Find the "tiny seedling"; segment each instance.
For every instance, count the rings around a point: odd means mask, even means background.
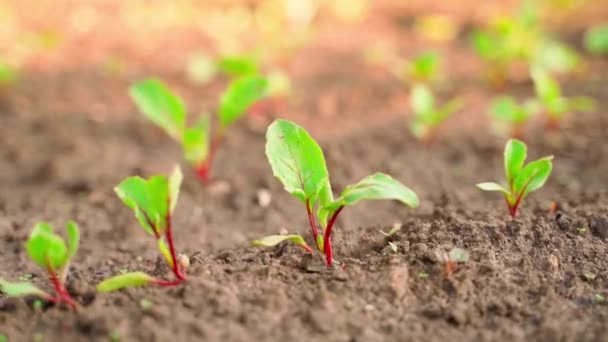
[[[403,66],[399,68],[398,75],[406,79],[416,82],[427,84],[437,80],[440,73],[441,63],[441,56],[439,53],[432,51],[427,51],[417,55],[410,61],[406,61]]]
[[[533,79],[537,97],[541,104],[547,115],[547,126],[551,129],[558,128],[565,115],[575,111],[589,111],[593,110],[595,105],[593,99],[583,96],[567,98],[562,96],[561,89],[558,82],[553,78],[544,70],[536,67],[532,72]]]
[[[447,279],[451,278],[453,274],[457,268],[457,264],[462,263],[466,263],[469,259],[469,252],[461,248],[452,248],[448,254],[443,257],[445,264],[445,268],[444,272]]]
[[[284,185],[285,190],[305,204],[311,231],[318,250],[325,253],[327,267],[331,267],[334,260],[331,239],[331,234],[338,216],[346,206],[352,205],[362,200],[371,200],[392,199],[397,200],[411,207],[416,207],[418,203],[418,197],[414,192],[386,174],[378,173],[366,177],[358,183],[345,188],[339,197],[334,199],[323,152],[315,140],[301,127],[287,120],[277,120],[269,126],[266,135],[266,154],[274,174]]]
[[[148,79],[135,84],[130,89],[130,95],[140,110],[146,117],[166,131],[170,136],[181,144],[184,152],[185,158],[195,169],[200,180],[207,184],[210,180],[212,163],[220,143],[229,127],[245,113],[250,106],[266,95],[267,80],[257,76],[250,76],[237,79],[231,83],[221,97],[219,105],[217,126],[213,138],[211,137],[209,117],[204,115],[192,126],[187,126],[186,119],[186,109],[181,99],[170,91],[166,85],[157,79]]]
[[[4,86],[8,86],[15,82],[18,76],[18,73],[15,67],[7,63],[0,61],[0,87]]]
[[[535,47],[531,62],[534,67],[539,67],[552,72],[565,73],[576,69],[581,63],[581,57],[571,48],[557,39],[546,37],[544,37]]]
[[[26,244],[26,248],[29,255],[32,260],[41,267],[45,269],[54,288],[55,295],[51,295],[28,282],[13,283],[0,279],[0,289],[6,296],[10,297],[35,296],[47,301],[58,304],[64,303],[76,310],[77,304],[72,298],[66,289],[65,284],[71,260],[78,250],[80,237],[78,226],[74,222],[70,221],[66,224],[67,242],[60,236],[54,233],[51,225],[43,222],[37,223],[34,227]]]
[[[410,123],[410,128],[413,134],[419,139],[427,143],[432,142],[435,132],[441,124],[450,116],[461,108],[463,103],[458,97],[450,100],[442,106],[436,105],[434,96],[429,87],[421,84],[416,84],[412,89],[410,99],[414,114]]]
[[[175,276],[174,280],[168,281],[155,278],[143,272],[122,272],[118,275],[103,281],[97,285],[98,292],[109,292],[132,286],[141,286],[151,284],[162,286],[174,286],[182,284],[186,279],[185,273],[189,263],[186,256],[177,255],[172,232],[172,216],[178,199],[182,176],[181,169],[177,165],[169,177],[162,175],[153,176],[147,179],[135,176],[123,180],[114,190],[123,203],[134,210],[135,216],[144,230],[155,237],[158,248]]]
[[[586,49],[590,52],[597,55],[608,55],[608,24],[604,24],[589,28],[585,33],[584,40],[584,44]]]
[[[506,145],[504,153],[504,161],[505,175],[508,186],[504,187],[498,183],[492,182],[477,183],[477,187],[485,191],[499,191],[503,193],[506,200],[510,215],[515,218],[519,207],[524,198],[530,193],[537,190],[543,186],[548,178],[552,170],[552,162],[553,156],[547,156],[531,162],[524,166],[524,164],[527,154],[527,148],[524,142],[515,139],[510,139]]]
[[[539,104],[533,100],[527,100],[522,103],[518,103],[513,97],[507,96],[500,96],[493,101],[490,108],[490,113],[492,117],[501,123],[509,126],[510,136],[514,138],[519,138],[523,137],[523,129],[526,123],[535,115],[539,112]]]

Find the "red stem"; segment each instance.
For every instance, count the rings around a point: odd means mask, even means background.
[[[311,232],[315,241],[315,243],[318,247],[317,241],[318,233],[318,231],[314,215],[312,211],[312,208],[310,204],[310,199],[307,199],[306,202],[307,213],[311,230]]]
[[[333,253],[330,239],[332,230],[335,222],[338,216],[344,207],[345,206],[341,206],[334,212],[329,221],[326,228],[324,238],[324,249],[326,256],[326,264],[328,268],[332,267],[333,257]]]
[[[219,132],[213,139],[210,146],[209,153],[206,159],[202,163],[197,166],[196,171],[199,180],[205,184],[209,184],[211,177],[211,171],[212,165],[223,136],[223,133]]]
[[[182,274],[177,261],[176,253],[172,235],[172,222],[170,210],[171,210],[170,205],[170,198],[168,198],[167,201],[166,230],[165,232],[171,255],[172,261],[172,268],[173,272],[180,282],[185,280],[185,276]]]
[[[164,287],[168,287],[180,285],[183,281],[183,279],[178,279],[170,281],[163,280],[159,279],[155,279],[151,281],[151,285],[152,284]]]
[[[56,293],[55,302],[57,303],[64,302],[70,306],[75,311],[77,307],[77,304],[70,295],[67,291],[64,286],[59,279],[52,267],[47,266],[47,271],[49,275],[49,278],[53,286]]]

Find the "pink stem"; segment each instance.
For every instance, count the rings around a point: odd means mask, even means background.
[[[334,212],[329,221],[326,228],[324,238],[324,249],[326,256],[326,263],[327,267],[332,267],[333,259],[333,254],[331,242],[331,233],[335,222],[338,216],[344,207],[345,206],[341,206]]]
[[[205,184],[209,184],[211,177],[211,170],[213,162],[222,139],[223,135],[222,133],[218,133],[212,141],[207,158],[196,168],[196,172],[199,180]]]
[[[70,295],[65,288],[57,276],[54,270],[49,266],[47,266],[47,271],[49,275],[49,278],[53,285],[56,295],[55,302],[57,303],[64,302],[68,304],[73,310],[76,310],[77,304]]]
[[[176,253],[172,235],[172,222],[170,210],[171,210],[170,205],[170,199],[168,198],[167,208],[168,208],[167,212],[166,221],[166,232],[165,232],[170,251],[172,262],[172,268],[173,272],[177,278],[181,281],[185,280],[185,276],[182,274],[177,261]]]
[[[317,242],[318,231],[314,215],[313,216],[312,208],[310,204],[310,199],[307,199],[306,202],[307,213],[311,230],[311,232],[315,241],[315,245]]]
[[[180,285],[184,280],[185,279],[178,279],[170,281],[167,281],[159,279],[155,279],[151,281],[151,285],[152,284],[164,287],[168,287]]]

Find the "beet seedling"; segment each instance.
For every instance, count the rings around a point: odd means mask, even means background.
[[[533,100],[529,100],[519,103],[512,96],[500,96],[493,101],[490,108],[490,113],[494,119],[508,125],[510,128],[510,135],[514,138],[519,138],[523,137],[523,127],[533,116],[539,112],[539,104]]]
[[[594,102],[591,98],[582,96],[567,98],[562,96],[561,89],[557,81],[550,76],[547,72],[539,68],[535,68],[532,72],[533,79],[537,97],[544,109],[547,115],[547,124],[548,128],[553,129],[558,128],[565,115],[575,111],[590,111],[594,109]]]
[[[195,169],[200,180],[206,183],[210,181],[212,163],[218,148],[228,128],[245,113],[247,109],[266,94],[267,80],[257,76],[248,76],[233,81],[222,95],[219,103],[217,128],[211,138],[209,117],[203,116],[192,126],[186,126],[186,109],[181,99],[173,93],[158,79],[150,79],[134,84],[130,89],[130,95],[140,110],[146,117],[166,131],[170,136],[181,144],[184,151],[185,158]]]
[[[527,148],[524,142],[514,139],[510,139],[506,145],[504,153],[504,164],[506,180],[509,186],[505,187],[495,182],[485,182],[477,184],[477,187],[485,191],[499,191],[503,193],[511,216],[515,218],[519,207],[524,198],[530,193],[537,190],[543,186],[548,178],[552,170],[552,162],[553,156],[547,156],[531,162],[524,166],[527,153]]]
[[[462,102],[458,97],[450,100],[442,106],[437,106],[433,95],[431,91],[427,86],[420,84],[416,84],[412,89],[410,96],[410,100],[414,113],[410,123],[410,129],[417,138],[428,143],[432,142],[435,132],[441,124],[451,115],[462,107]]]
[[[142,228],[156,239],[158,248],[175,276],[174,280],[168,281],[155,278],[142,272],[136,272],[124,273],[102,281],[97,287],[98,292],[109,292],[131,286],[139,286],[151,284],[162,286],[174,286],[182,284],[186,279],[186,270],[189,264],[187,257],[178,255],[174,244],[172,229],[172,215],[177,203],[182,177],[180,167],[176,167],[169,177],[162,175],[153,176],[147,179],[136,176],[125,179],[116,187],[115,191],[124,204],[133,209],[136,217]]]
[[[445,264],[444,275],[446,279],[450,279],[453,275],[457,268],[459,263],[466,263],[469,259],[469,252],[463,249],[457,247],[452,249],[451,249],[449,253],[444,255],[442,258]]]
[[[75,310],[78,305],[72,298],[66,289],[65,282],[68,273],[71,260],[78,250],[80,236],[78,227],[75,222],[70,221],[66,224],[67,242],[60,236],[53,232],[53,228],[50,224],[42,222],[36,224],[31,233],[26,245],[27,252],[32,260],[46,271],[55,291],[55,295],[50,295],[32,284],[28,282],[11,283],[0,279],[0,289],[7,297],[35,296],[50,302],[57,304],[65,303]]]
[[[392,199],[397,200],[411,207],[416,207],[419,201],[417,196],[414,192],[386,174],[378,173],[366,177],[357,184],[347,186],[338,198],[334,199],[323,152],[314,139],[301,127],[287,120],[276,120],[269,127],[266,134],[266,153],[274,175],[283,183],[284,189],[305,204],[310,228],[318,250],[325,253],[327,266],[331,267],[334,260],[331,241],[331,234],[338,216],[346,206],[352,205],[362,200],[369,200]],[[314,212],[316,207],[316,216]]]

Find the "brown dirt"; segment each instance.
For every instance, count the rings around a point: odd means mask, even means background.
[[[601,78],[607,62],[596,59],[599,72],[567,82],[566,93],[591,95],[599,101],[597,113],[573,115],[559,132],[547,133],[538,124],[528,129],[526,138],[532,158],[555,154],[554,172],[546,186],[525,200],[519,219],[511,220],[499,195],[483,193],[474,187],[476,182],[501,179],[504,139],[488,133],[485,109],[492,94],[471,71],[479,69],[462,41],[454,48],[443,46],[453,80],[441,96],[464,95],[468,107],[447,123],[434,146],[426,147],[415,141],[407,131],[405,86],[386,73],[368,70],[352,53],[329,51],[320,53],[313,47],[292,64],[297,93],[287,106],[291,110],[273,116],[286,116],[306,126],[323,145],[335,191],[375,171],[385,171],[414,189],[422,200],[418,210],[387,202],[363,203],[346,210],[338,222],[334,240],[336,258],[348,265],[344,271],[325,272],[320,254],[311,258],[292,245],[263,250],[249,246],[249,240],[284,230],[308,234],[306,216],[300,203],[286,194],[271,173],[263,149],[266,120],[245,120],[229,133],[215,166],[216,182],[203,188],[188,169],[174,220],[177,250],[192,256],[187,285],[170,289],[144,287],[99,296],[93,289],[100,280],[124,270],[170,274],[160,266],[154,241],[139,228],[131,212],[113,195],[112,188],[128,175],[150,175],[167,171],[182,157],[177,145],[137,114],[124,93],[134,74],[117,80],[91,70],[27,75],[0,100],[0,277],[13,280],[31,274],[33,282],[47,289],[44,273],[29,261],[23,245],[34,222],[45,220],[60,228],[69,218],[79,222],[82,232],[81,248],[68,279],[69,289],[81,306],[77,313],[53,307],[36,312],[28,300],[0,298],[0,332],[11,341],[110,341],[218,341],[270,340],[389,341],[483,340],[595,341],[608,340],[608,275],[608,128],[606,80]],[[163,76],[184,96],[195,113],[213,106],[218,83],[198,90],[174,72]],[[441,255],[456,246],[468,250],[472,258],[447,279]],[[398,249],[394,254],[380,230],[389,230],[395,223],[402,229],[391,239]],[[257,204],[259,190],[269,190],[273,200],[266,209]],[[514,85],[513,91],[522,97],[532,93],[531,84]],[[152,308],[142,308],[141,300],[152,301]],[[559,209],[553,214],[548,209],[554,201]],[[401,36],[404,47],[410,40]]]
[[[171,141],[135,114],[101,122],[75,113],[37,113],[8,110],[0,127],[2,151],[0,167],[0,225],[1,277],[12,279],[32,273],[34,282],[45,287],[44,274],[28,261],[22,244],[34,222],[47,219],[58,226],[73,218],[83,227],[82,246],[67,283],[81,306],[78,314],[51,307],[37,313],[22,300],[0,299],[0,332],[17,341],[41,337],[45,340],[108,340],[112,334],[130,340],[306,340],[317,338],[336,341],[415,340],[457,339],[462,340],[600,340],[607,339],[608,307],[597,295],[608,295],[607,283],[608,193],[608,146],[605,133],[608,123],[604,112],[579,116],[558,134],[546,134],[535,128],[528,138],[531,156],[555,154],[555,171],[546,187],[526,199],[520,219],[510,220],[499,196],[482,193],[473,187],[474,182],[501,178],[501,152],[505,142],[482,131],[472,137],[449,131],[431,149],[420,146],[409,134],[402,118],[322,140],[335,190],[374,171],[386,171],[416,190],[423,201],[419,209],[411,210],[393,203],[367,203],[345,211],[335,235],[336,256],[347,264],[346,272],[315,272],[301,268],[305,255],[293,246],[259,250],[247,246],[249,240],[287,228],[291,232],[306,232],[306,218],[299,203],[284,193],[269,171],[263,152],[263,131],[242,123],[230,134],[217,162],[218,179],[231,187],[226,194],[202,187],[188,174],[175,217],[178,250],[194,255],[187,286],[172,289],[138,288],[107,295],[96,295],[92,289],[98,281],[123,269],[154,272],[157,255],[152,242],[110,190],[124,177],[133,174],[147,175],[168,170],[172,162],[179,159],[179,151]],[[451,279],[446,279],[440,255],[454,247],[467,248],[472,260],[459,266]],[[389,253],[380,230],[386,230],[396,222],[402,228],[394,238],[398,253]],[[268,188],[274,199],[267,209],[256,204],[256,191]],[[591,85],[585,91],[601,99],[601,88]],[[547,213],[552,200],[561,208],[556,214]],[[151,300],[153,308],[141,309],[140,300]],[[313,265],[322,266],[322,256],[314,256]],[[584,272],[594,272],[596,279],[585,279]]]

